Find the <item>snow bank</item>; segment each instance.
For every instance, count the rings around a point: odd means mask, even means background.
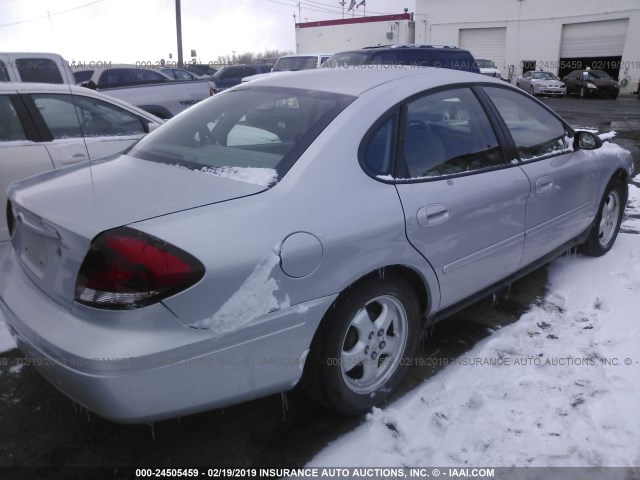
[[[269,168],[247,167],[205,167],[196,171],[198,171],[216,176],[267,187],[277,181],[277,170]]]
[[[640,466],[640,320],[640,236],[622,233],[610,253],[600,258],[564,257],[551,263],[549,294],[517,322],[496,332],[424,384],[383,410],[376,409],[359,428],[334,442],[312,460],[308,466],[377,466],[391,467],[432,465],[443,466]],[[637,202],[639,189],[633,187],[633,197]]]
[[[0,315],[0,353],[11,350],[17,347],[15,342],[13,338],[9,332],[8,328],[1,314]]]

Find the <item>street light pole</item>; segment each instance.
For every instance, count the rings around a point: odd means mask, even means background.
[[[176,16],[177,43],[178,67],[181,68],[183,67],[183,53],[182,40],[181,17],[181,9],[180,0],[176,0],[175,4]]]

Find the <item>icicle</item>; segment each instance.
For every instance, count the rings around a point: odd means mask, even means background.
[[[74,412],[76,415],[80,412],[78,412],[78,407],[76,403],[72,401],[72,405],[74,410]]]
[[[492,308],[496,306],[497,302],[497,296],[495,292],[493,292],[492,297]]]
[[[286,414],[288,410],[288,400],[286,392],[281,392],[282,407],[283,417],[283,421],[286,421]]]
[[[91,419],[89,410],[87,409],[85,409],[87,417],[88,424],[89,423],[91,423]]]
[[[513,284],[509,283],[506,288],[506,293],[504,297],[505,300],[509,300],[510,298],[511,293],[512,285]]]
[[[156,439],[155,432],[155,428],[154,423],[149,423],[148,425],[150,426],[151,434],[153,440],[155,441]]]

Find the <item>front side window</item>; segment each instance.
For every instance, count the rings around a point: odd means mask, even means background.
[[[399,178],[427,178],[463,174],[503,166],[504,160],[496,137],[487,116],[471,89],[462,88],[435,93],[420,98],[406,105],[403,141],[401,147],[402,161],[398,167],[404,167],[404,171],[395,172]]]
[[[322,130],[352,101],[354,97],[305,90],[273,87],[250,87],[216,96],[191,108],[186,112],[143,139],[128,154],[143,159],[208,172],[213,172],[232,169],[272,169],[281,178]]]
[[[45,58],[18,58],[15,63],[22,81],[32,83],[43,83],[60,84],[64,83],[60,70],[55,61]]]
[[[507,89],[494,87],[484,87],[485,91],[490,97],[508,128],[521,160],[525,161],[563,152],[570,150],[570,143],[569,134],[561,121],[548,111],[528,97]]]
[[[6,95],[0,95],[0,142],[8,141],[25,140],[26,136],[14,106],[10,98]]]

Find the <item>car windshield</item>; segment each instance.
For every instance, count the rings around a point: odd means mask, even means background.
[[[281,57],[276,63],[273,68],[273,71],[296,71],[300,70],[313,69],[317,67],[317,56],[299,56],[297,57]]]
[[[332,56],[324,62],[322,66],[327,68],[346,67],[364,65],[368,57],[368,53],[364,52],[345,52],[343,53],[338,53]]]
[[[229,172],[236,173],[250,169],[267,169],[274,173],[274,177],[281,178],[325,127],[352,101],[354,97],[323,92],[275,87],[245,87],[216,96],[195,106],[143,139],[127,153],[131,156],[146,160],[155,161],[214,174]]]
[[[549,72],[534,72],[532,76],[533,79],[544,80],[557,80],[557,77],[553,74]]]
[[[496,68],[496,67],[493,61],[484,59],[476,59],[476,63],[479,69],[480,68]]]
[[[586,73],[587,78],[596,79],[611,79],[611,78],[606,72],[597,70],[590,70],[590,71],[583,72]]]

